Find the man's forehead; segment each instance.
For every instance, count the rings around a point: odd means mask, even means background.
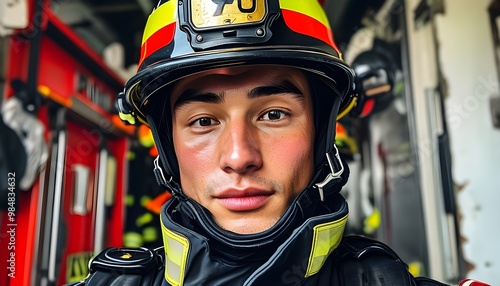
[[[296,68],[284,66],[268,65],[251,65],[249,66],[245,66],[229,67],[213,69],[192,74],[181,79],[174,85],[174,93],[179,91],[179,89],[187,89],[196,86],[206,85],[212,83],[214,78],[221,78],[229,84],[238,84],[238,81],[233,79],[253,78],[258,79],[258,78],[273,81],[284,79],[291,81],[296,81],[305,80],[305,78],[302,71]]]

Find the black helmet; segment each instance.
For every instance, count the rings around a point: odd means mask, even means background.
[[[379,112],[389,107],[399,90],[402,90],[402,84],[401,80],[397,78],[397,72],[401,70],[393,56],[396,54],[397,49],[390,43],[384,41],[376,38],[372,49],[361,53],[355,58],[351,64],[356,73],[360,99],[351,113],[353,116],[363,118],[375,113]]]
[[[334,148],[335,121],[339,110],[347,110],[353,105],[354,71],[342,60],[340,52],[334,42],[328,20],[318,0],[161,0],[148,19],[143,38],[138,73],[127,82],[124,91],[119,95],[117,103],[121,118],[134,125],[139,122],[149,125],[153,132],[160,156],[161,162],[168,175],[178,181],[178,167],[172,143],[169,98],[170,88],[177,80],[195,73],[222,67],[267,64],[293,67],[303,70],[308,78],[312,90],[315,116],[316,139],[315,144],[315,161],[317,169],[326,163],[325,153],[331,152]]]

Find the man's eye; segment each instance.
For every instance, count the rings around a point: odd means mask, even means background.
[[[279,120],[288,115],[284,112],[279,110],[270,110],[263,115],[261,116],[261,120],[267,120],[274,121]]]
[[[217,124],[218,122],[215,120],[207,117],[203,117],[198,119],[192,123],[192,126],[205,127]]]

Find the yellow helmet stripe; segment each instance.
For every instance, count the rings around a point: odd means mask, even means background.
[[[149,17],[145,28],[142,40],[143,45],[153,34],[172,23],[176,22],[177,14],[177,1],[170,0],[164,3],[153,11]]]
[[[311,37],[313,37],[326,43],[336,50],[340,59],[340,52],[334,41],[332,32],[327,18],[320,4],[314,0],[309,1],[303,0],[281,0],[280,5],[285,23],[292,31]]]
[[[138,66],[140,67],[143,61],[153,53],[172,42],[175,33],[177,4],[177,2],[172,0],[167,2],[166,2],[160,6],[149,16],[143,36],[141,48],[141,55]]]
[[[310,1],[304,0],[280,0],[280,8],[283,9],[289,10],[303,14],[304,14],[320,22],[329,29],[330,29],[329,21],[325,14],[323,9],[319,2],[315,0]]]

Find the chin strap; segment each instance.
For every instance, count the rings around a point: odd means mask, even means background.
[[[315,184],[314,187],[318,189],[321,201],[324,201],[324,188],[329,186],[329,185],[337,183],[338,181],[342,179],[341,175],[342,175],[344,171],[344,167],[340,158],[339,152],[336,145],[334,145],[334,152],[325,153],[331,173],[327,175],[327,177],[321,182]]]
[[[182,192],[180,186],[173,180],[173,176],[170,176],[170,180],[166,180],[165,176],[161,167],[159,161],[160,156],[157,156],[154,160],[154,170],[153,170],[157,183],[162,187],[168,190],[172,193],[173,196],[176,196],[182,198],[186,198],[186,197]]]

